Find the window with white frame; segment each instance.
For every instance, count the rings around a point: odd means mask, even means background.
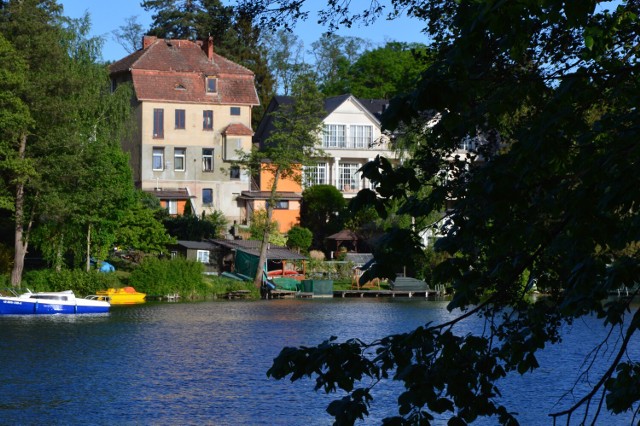
[[[360,165],[356,163],[340,163],[338,173],[338,189],[344,192],[352,192],[356,191],[360,189],[360,180],[358,174],[358,170]]]
[[[321,162],[314,165],[304,167],[304,181],[306,186],[310,186],[323,184],[327,183],[327,162]]]
[[[211,172],[213,171],[214,159],[214,150],[209,148],[205,148],[202,151],[203,172]]]
[[[367,148],[372,145],[373,139],[373,127],[369,125],[350,125],[350,138],[349,148]]]
[[[217,78],[211,76],[207,76],[206,79],[206,92],[209,93],[216,93],[217,91]]]
[[[468,136],[467,136],[463,138],[459,144],[459,149],[460,149],[468,151],[474,151],[476,148],[476,138]]]
[[[162,171],[164,168],[164,148],[156,147],[153,148],[152,163],[152,169],[155,171]]]
[[[166,201],[167,205],[166,204],[168,212],[171,215],[177,215],[178,212],[177,205],[178,207],[177,200],[168,200]]]
[[[346,125],[325,124],[324,128],[323,137],[323,148],[346,148]]]
[[[175,148],[174,151],[174,170],[177,171],[185,171],[186,152],[186,148]]]
[[[203,263],[209,263],[209,258],[210,252],[207,250],[197,250],[197,261]]]

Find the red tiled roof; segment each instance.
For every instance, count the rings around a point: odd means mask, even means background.
[[[228,135],[241,136],[253,136],[253,131],[249,128],[243,124],[239,123],[233,123],[226,127],[221,133]]]
[[[139,100],[168,101],[194,103],[259,105],[254,82],[254,74],[246,68],[213,52],[211,60],[200,45],[189,40],[171,40],[157,39],[146,48],[138,51],[112,64],[109,71],[113,74],[131,72],[136,95]],[[205,88],[205,80],[207,76],[218,78],[217,93],[207,94]]]

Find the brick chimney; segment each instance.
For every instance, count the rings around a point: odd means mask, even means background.
[[[208,40],[207,40],[203,43],[202,48],[205,53],[206,53],[209,60],[212,60],[213,56],[214,48],[213,37],[209,35]]]
[[[143,49],[147,49],[150,46],[156,41],[157,41],[157,37],[155,36],[149,36],[145,35],[143,38]]]

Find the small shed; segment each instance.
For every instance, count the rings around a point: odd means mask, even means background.
[[[178,255],[190,260],[198,261],[204,264],[205,273],[210,274],[217,274],[220,272],[218,259],[220,256],[220,248],[210,242],[178,240],[176,244],[171,246],[171,251],[172,257]]]
[[[220,247],[221,252],[222,268],[223,271],[236,273],[254,279],[259,261],[261,242],[252,240],[211,240],[211,243]],[[270,279],[287,278],[297,280],[301,280],[305,278],[305,269],[307,257],[292,251],[285,247],[270,245],[267,250],[266,261],[262,268],[266,272]]]

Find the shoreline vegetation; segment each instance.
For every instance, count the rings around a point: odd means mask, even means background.
[[[110,263],[115,264],[116,268],[115,272],[102,272],[97,269],[87,271],[80,269],[41,269],[25,271],[21,287],[17,291],[28,289],[35,292],[72,290],[82,297],[94,294],[100,290],[130,286],[147,294],[147,300],[163,300],[177,298],[183,301],[199,301],[221,299],[232,293],[242,292],[244,299],[261,299],[260,290],[255,287],[252,281],[240,281],[217,275],[205,275],[203,265],[199,262],[182,258],[170,259],[159,259],[149,255],[139,264],[125,263],[116,259],[108,259]],[[351,290],[351,277],[346,272],[351,268],[339,268],[333,280],[333,290]],[[10,276],[0,274],[0,288],[11,288]],[[381,289],[389,290],[388,284],[382,283]]]

